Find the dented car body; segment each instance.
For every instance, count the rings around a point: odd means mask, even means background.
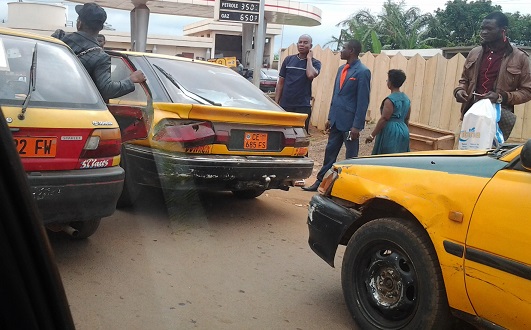
[[[363,328],[393,329],[398,328],[446,328],[450,312],[470,322],[477,323],[486,328],[505,328],[522,329],[531,327],[531,251],[529,247],[531,236],[529,217],[531,210],[531,140],[523,146],[512,145],[493,151],[444,151],[376,156],[347,160],[336,164],[319,188],[320,193],[312,197],[308,214],[309,244],[313,251],[332,266],[338,245],[347,245],[342,266],[342,282],[345,299],[352,315]]]
[[[314,162],[307,157],[309,139],[304,129],[305,115],[286,112],[239,74],[228,68],[212,63],[156,54],[125,52],[108,52],[112,57],[114,79],[119,79],[130,74],[133,69],[140,69],[146,74],[153,97],[154,118],[147,141],[134,140],[124,145],[122,164],[126,171],[125,188],[119,203],[125,206],[133,204],[141,186],[153,186],[171,190],[194,189],[232,191],[237,197],[250,198],[258,196],[268,189],[286,189],[311,175]],[[111,104],[133,104],[143,101],[145,95],[131,94],[118,99],[111,100]]]

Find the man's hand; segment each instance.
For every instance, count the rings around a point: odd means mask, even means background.
[[[359,139],[360,135],[360,131],[356,128],[352,127],[350,131],[351,140],[355,140]]]
[[[327,134],[330,130],[330,122],[328,119],[325,124],[325,134]]]
[[[469,96],[466,92],[465,90],[460,90],[455,94],[456,100],[456,101],[460,103],[464,103],[468,101],[467,100]]]
[[[138,70],[134,72],[130,75],[130,79],[134,82],[132,83],[140,83],[145,81],[147,79],[141,70]]]
[[[481,99],[489,99],[492,103],[496,103],[498,99],[499,95],[497,92],[490,91],[482,96]]]
[[[307,60],[310,60],[311,61],[313,57],[313,51],[310,49],[307,55]]]

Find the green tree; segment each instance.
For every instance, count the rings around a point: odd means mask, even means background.
[[[406,8],[404,1],[396,2],[389,0],[384,4],[382,12],[378,15],[374,15],[368,10],[359,10],[348,18],[337,25],[343,28],[339,37],[333,37],[329,43],[337,43],[339,49],[342,45],[342,43],[350,39],[357,39],[362,43],[363,49],[375,53],[379,53],[381,49],[404,49],[427,48],[434,39],[428,35],[430,24],[434,19],[431,14],[424,14],[416,7]]]
[[[432,15],[428,13],[421,13],[419,8],[415,7],[406,8],[403,0],[397,3],[388,0],[383,6],[383,12],[378,16],[379,24],[376,30],[383,42],[384,48],[393,49],[410,49],[427,48],[434,39],[428,36],[429,28],[430,24],[434,19]]]
[[[447,1],[445,9],[437,9],[435,12],[436,21],[431,23],[429,35],[438,40],[432,45],[439,47],[465,46],[478,45],[480,42],[479,33],[480,26],[482,21],[485,16],[492,12],[502,10],[501,6],[497,5],[492,5],[492,1],[488,0],[469,1],[465,0]]]
[[[509,21],[508,35],[511,42],[518,46],[531,46],[531,15],[523,15],[518,12],[512,14],[510,13],[505,13],[508,17]]]

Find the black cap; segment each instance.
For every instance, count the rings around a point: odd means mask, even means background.
[[[105,10],[102,7],[95,3],[86,3],[83,5],[75,5],[75,9],[79,16],[80,21],[87,22],[98,22],[102,24],[106,21],[107,17]]]

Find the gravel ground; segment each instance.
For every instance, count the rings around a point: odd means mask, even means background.
[[[309,157],[314,160],[314,169],[311,177],[306,180],[306,184],[309,185],[313,183],[316,177],[317,173],[321,168],[324,157],[325,149],[328,137],[324,132],[315,127],[310,125],[310,140]],[[361,132],[360,139],[360,143],[359,156],[367,156],[372,153],[373,143],[365,144],[365,140],[370,134],[376,124],[366,124],[365,129]],[[345,147],[343,146],[338,156],[337,162],[345,159]]]

